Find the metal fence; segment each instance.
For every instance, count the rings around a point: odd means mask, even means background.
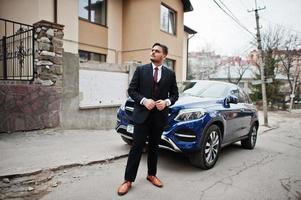
[[[32,81],[34,77],[34,30],[33,26],[13,21],[0,18],[0,76],[0,80],[11,80]]]

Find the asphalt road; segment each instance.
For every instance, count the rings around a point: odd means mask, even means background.
[[[239,143],[227,147],[223,149],[216,165],[213,169],[205,171],[191,166],[187,158],[178,154],[162,150],[160,154],[158,166],[158,176],[164,183],[164,188],[157,188],[152,185],[145,179],[147,170],[146,167],[146,155],[143,156],[136,181],[128,194],[119,198],[116,192],[118,187],[122,182],[126,162],[126,158],[121,159],[101,165],[100,164],[78,168],[73,168],[55,175],[54,180],[58,182],[58,186],[52,188],[51,191],[42,198],[44,200],[62,199],[69,200],[109,200],[113,199],[136,200],[149,200],[147,199],[165,200],[169,199],[176,200],[194,200],[253,199],[263,200],[266,199],[301,199],[301,115],[297,114],[291,115],[285,112],[270,115],[277,122],[278,128],[263,133],[259,135],[256,148],[253,150],[246,150],[241,148]]]

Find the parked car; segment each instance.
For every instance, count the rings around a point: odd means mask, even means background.
[[[249,149],[253,149],[256,143],[259,124],[257,110],[246,93],[236,85],[228,83],[215,81],[187,81],[179,84],[180,98],[174,105],[169,108],[168,123],[163,132],[161,138],[160,147],[166,149],[176,152],[185,153],[189,158],[192,164],[203,169],[209,169],[213,167],[217,161],[220,149],[225,146],[240,141],[243,148]],[[117,115],[117,122],[116,129],[126,143],[131,144],[133,136],[133,123],[131,119],[132,113],[134,109],[134,101],[129,98],[119,109]]]

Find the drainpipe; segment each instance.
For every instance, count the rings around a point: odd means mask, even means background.
[[[56,18],[58,18],[57,13],[57,0],[54,0],[54,23],[58,23],[58,19]]]
[[[188,64],[188,60],[189,46],[189,40],[194,36],[196,35],[194,33],[192,36],[187,38],[187,53],[186,58],[187,56],[186,61],[186,79],[187,81],[188,73],[188,66],[189,68]]]

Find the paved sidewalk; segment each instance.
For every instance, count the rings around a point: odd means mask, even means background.
[[[127,156],[129,152],[129,145],[125,144],[115,130],[110,130],[106,131],[102,130],[72,130],[48,129],[47,130],[43,130],[27,132],[19,132],[7,134],[2,132],[0,135],[0,178],[3,177],[15,175],[29,174],[38,172],[44,169],[54,169],[77,165],[85,165],[91,163],[104,161],[120,157]],[[259,134],[274,128],[277,128],[277,124],[274,117],[269,117],[269,121],[270,127],[260,126],[259,130]],[[260,125],[263,121],[262,112],[259,112]]]
[[[43,130],[27,132],[18,132],[9,134],[3,133],[0,134],[0,177],[4,177],[10,175],[30,174],[45,169],[55,169],[61,167],[76,165],[85,165],[94,162],[99,162],[104,161],[118,157],[126,156],[129,152],[129,145],[125,144],[115,130],[104,131],[102,130],[69,130],[50,129],[46,130]]]

